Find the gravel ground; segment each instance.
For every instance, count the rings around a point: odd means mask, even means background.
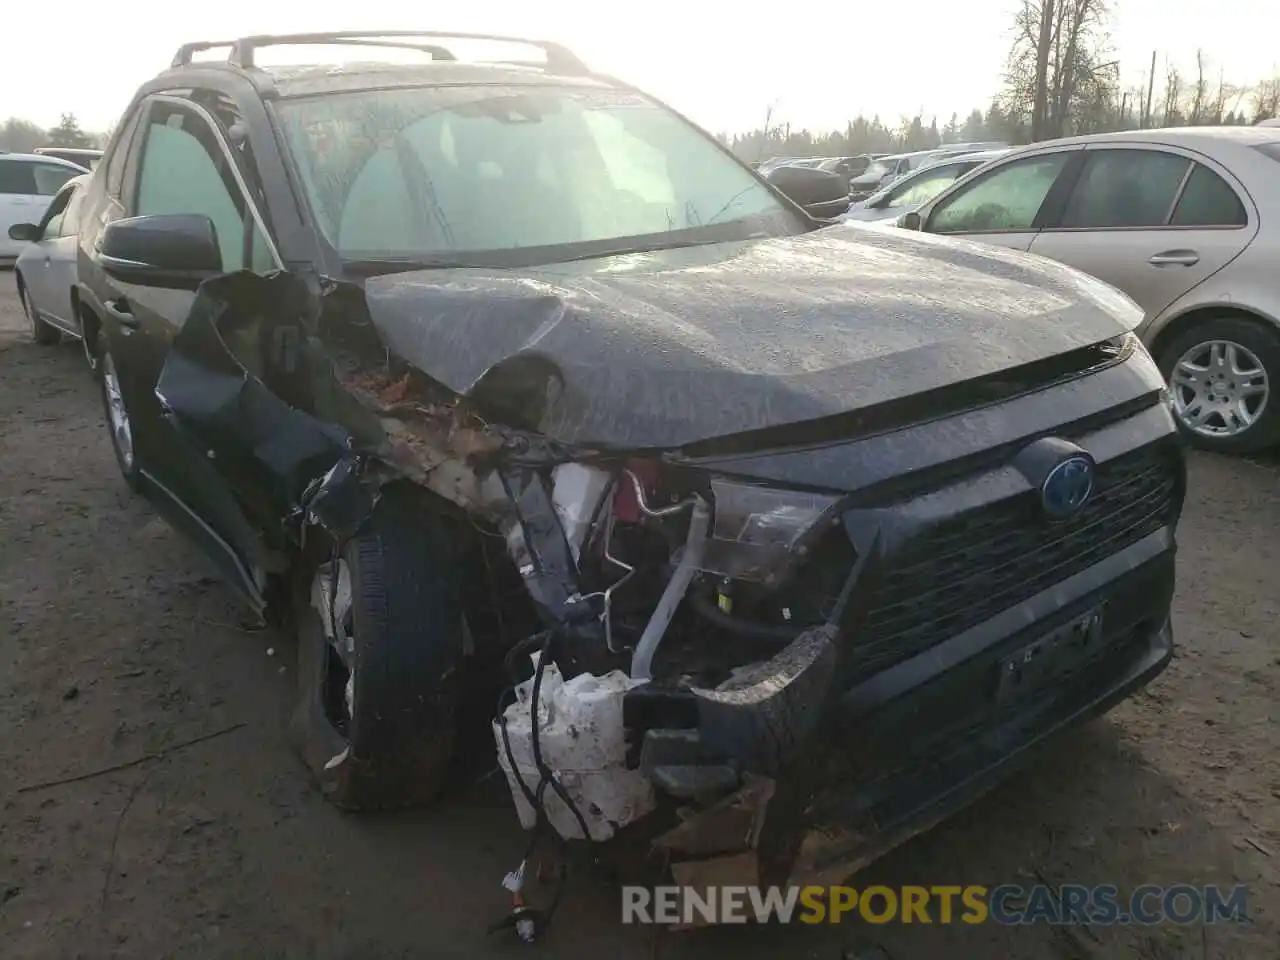
[[[286,638],[242,627],[237,606],[197,554],[124,487],[115,469],[97,396],[76,346],[39,348],[27,337],[9,273],[0,273],[0,717],[0,951],[4,958],[121,957],[498,957],[528,950],[484,930],[506,907],[500,879],[520,855],[523,840],[500,782],[484,781],[430,812],[368,819],[341,816],[313,793],[286,740],[293,648]],[[880,943],[892,958],[1280,958],[1280,736],[1278,732],[1280,457],[1253,462],[1196,456],[1184,524],[1176,618],[1179,658],[1145,693],[1044,750],[1034,765],[981,802],[867,869],[857,883],[1118,883],[1248,884],[1252,922],[1242,926],[1076,929],[846,924],[825,928],[731,929],[666,934],[618,925],[618,897],[584,880],[572,884],[542,953],[559,957],[825,957],[834,960],[851,948]],[[109,774],[36,790],[21,788],[133,760],[235,726],[231,731]]]

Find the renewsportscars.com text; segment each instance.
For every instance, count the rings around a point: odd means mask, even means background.
[[[834,887],[770,887],[726,886],[701,889],[690,887],[623,887],[622,918],[624,923],[658,924],[771,923],[832,923],[861,921],[867,923],[980,924],[992,922],[1005,925],[1056,924],[1113,925],[1197,924],[1247,921],[1247,888],[1181,885],[1143,885],[1123,894],[1116,885],[994,886],[969,885]]]

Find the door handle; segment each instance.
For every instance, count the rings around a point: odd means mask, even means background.
[[[122,298],[114,301],[107,301],[104,305],[105,311],[123,327],[130,329],[135,329],[139,327],[140,321],[133,313],[127,301]]]
[[[1174,250],[1157,254],[1150,257],[1148,263],[1156,267],[1165,266],[1179,265],[1189,267],[1198,263],[1200,258],[1197,252],[1188,250]]]

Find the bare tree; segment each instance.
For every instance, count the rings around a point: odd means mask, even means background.
[[[1190,92],[1191,100],[1187,115],[1187,122],[1191,125],[1201,125],[1205,119],[1205,113],[1209,105],[1209,84],[1206,75],[1206,59],[1202,49],[1196,49],[1196,81]]]
[[[1166,63],[1166,76],[1164,100],[1162,111],[1162,125],[1167,127],[1178,125],[1181,121],[1180,105],[1182,97],[1182,77],[1176,66],[1171,63]]]
[[[1253,91],[1252,104],[1254,112],[1253,122],[1258,122],[1259,120],[1280,117],[1280,74],[1258,84]]]
[[[1106,42],[1105,29],[1108,12],[1105,0],[1023,0],[1015,17],[1014,40],[1007,67],[1004,106],[1010,116],[1023,120],[1029,115],[1032,141],[1064,135],[1082,114],[1088,114],[1088,125],[1098,121],[1099,108],[1105,101],[1111,114],[1117,112],[1118,93],[1112,63],[1103,63]]]
[[[23,153],[29,152],[44,142],[45,136],[44,130],[35,124],[15,117],[10,117],[0,127],[0,151]]]
[[[763,159],[765,149],[767,148],[771,134],[770,126],[773,115],[777,105],[776,100],[767,105],[765,113],[764,124],[758,152],[755,159],[758,162]]]

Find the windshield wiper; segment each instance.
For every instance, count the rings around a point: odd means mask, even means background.
[[[379,273],[406,272],[420,270],[470,269],[505,271],[512,268],[500,264],[475,262],[462,259],[445,257],[428,257],[426,258],[360,258],[343,260],[346,266],[358,272]]]
[[[744,237],[729,239],[722,238],[708,239],[659,240],[639,244],[606,248],[568,257],[556,258],[555,262],[570,262],[642,253],[656,252],[747,240],[765,239],[769,236],[761,231]]]

